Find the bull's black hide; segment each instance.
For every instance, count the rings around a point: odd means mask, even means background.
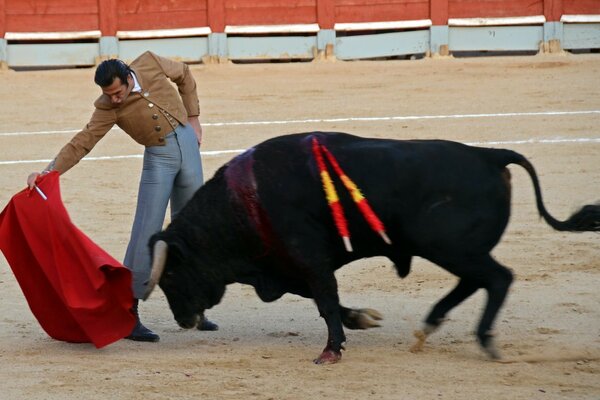
[[[488,298],[477,332],[478,341],[491,357],[498,357],[492,342],[491,329],[513,279],[512,272],[491,257],[490,252],[499,241],[509,220],[511,187],[507,164],[518,164],[527,170],[533,182],[538,210],[547,223],[558,231],[600,231],[600,205],[587,205],[563,223],[550,216],[543,205],[538,179],[532,166],[522,155],[509,150],[479,148],[442,140],[420,140],[404,141],[362,138],[346,134],[317,132],[282,136],[261,143],[226,164],[195,195],[168,228],[151,239],[150,248],[168,246],[166,253],[157,250],[154,256],[155,264],[163,264],[164,272],[154,270],[153,279],[158,281],[180,326],[188,328],[194,327],[205,310],[219,303],[228,284],[236,282],[253,285],[262,301],[274,301],[287,292],[313,299],[328,328],[327,346],[316,362],[323,363],[339,361],[345,339],[342,324],[349,328],[365,328],[376,325],[371,319],[379,319],[373,310],[352,310],[339,305],[335,270],[356,259],[384,255],[394,262],[399,276],[404,277],[410,272],[411,257],[418,256],[430,260],[459,278],[458,285],[433,307],[420,334],[422,340],[439,326],[448,312],[480,288],[487,290]],[[311,146],[316,137],[335,157],[348,176],[355,182],[385,226],[392,244],[387,244],[371,229],[339,180],[332,174],[350,229],[353,252],[346,251],[334,223]]]

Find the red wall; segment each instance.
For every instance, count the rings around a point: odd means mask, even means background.
[[[411,20],[429,19],[430,9],[429,4],[429,0],[335,0],[335,21],[340,23],[359,22],[369,22]]]
[[[0,0],[0,39],[7,32],[54,32],[100,30],[103,36],[114,36],[118,30],[174,29],[179,28],[210,26],[213,32],[223,32],[226,25],[306,24],[317,22],[322,29],[332,29],[335,23],[431,19],[434,25],[446,25],[449,18],[490,17],[508,17],[544,15],[548,21],[559,21],[562,14],[600,14],[600,0],[76,0]]]
[[[70,0],[4,0],[4,7],[0,8],[0,12],[5,14],[5,26],[1,30],[11,32],[42,32],[65,31],[78,31],[99,30],[98,0],[79,0],[75,2]]]
[[[544,0],[449,0],[448,10],[449,18],[464,18],[487,17],[487,18],[502,17],[532,16],[544,14]]]

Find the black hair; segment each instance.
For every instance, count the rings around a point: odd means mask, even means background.
[[[130,67],[124,62],[118,59],[110,59],[106,60],[99,64],[96,70],[94,79],[95,83],[101,87],[106,87],[111,85],[118,76],[123,84],[127,84],[127,78],[131,71]]]

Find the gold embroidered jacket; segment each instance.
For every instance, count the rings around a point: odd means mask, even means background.
[[[200,112],[195,80],[186,64],[161,57],[151,52],[145,52],[130,64],[141,87],[141,92],[132,92],[120,105],[112,105],[109,96],[103,94],[94,102],[95,110],[88,124],[63,147],[57,155],[52,168],[62,174],[78,163],[115,124],[117,125],[137,142],[145,146],[164,145],[164,137],[178,124],[186,124],[188,117],[198,116]],[[177,91],[170,80],[177,85]]]

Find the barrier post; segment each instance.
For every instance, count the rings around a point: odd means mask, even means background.
[[[543,51],[546,53],[556,53],[562,51],[563,33],[563,26],[560,20],[562,15],[562,9],[563,7],[562,0],[543,0],[544,14],[546,21],[544,24],[544,36]]]
[[[222,63],[227,61],[228,54],[227,37],[225,30],[226,23],[225,4],[225,0],[207,0],[207,19],[211,32],[208,37],[208,56],[203,59],[203,63]]]
[[[317,34],[317,52],[318,50],[317,59],[330,59],[334,57],[335,48],[336,34],[334,27],[335,23],[335,5],[334,0],[316,0],[317,10],[317,21],[319,26],[319,30]]]
[[[103,60],[111,58],[115,58],[119,56],[119,52],[118,39],[116,35],[117,29],[117,4],[116,0],[98,0],[99,22],[99,28],[101,32],[100,43],[99,41],[100,51],[97,63]]]
[[[6,13],[5,0],[0,0],[0,70],[8,69],[8,64],[7,43],[5,38],[6,28]]]
[[[448,7],[448,0],[430,0],[430,17],[432,24],[430,31],[430,52],[432,56],[438,55],[447,56],[450,54],[449,49]]]

